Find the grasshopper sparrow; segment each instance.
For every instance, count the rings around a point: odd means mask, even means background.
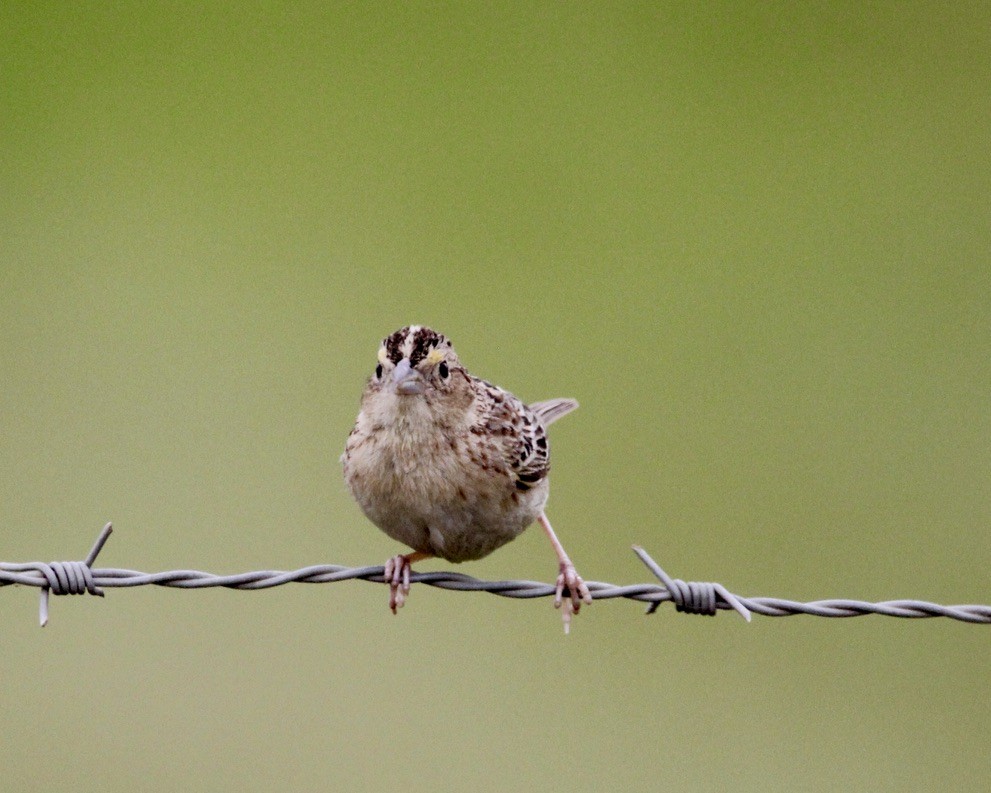
[[[385,577],[390,585],[390,607],[395,614],[410,591],[410,563],[435,556],[454,562],[480,559],[521,534],[535,519],[546,532],[559,560],[555,606],[564,604],[563,615],[567,632],[572,611],[591,601],[590,593],[555,534],[543,510],[548,497],[549,446],[546,427],[579,406],[573,399],[557,399],[526,405],[511,393],[469,374],[459,360],[449,340],[429,328],[414,325],[400,329],[383,340],[374,373],[365,387],[357,420],[349,436],[342,459],[347,486],[366,516],[390,537],[411,547],[414,552],[395,556],[385,564]]]

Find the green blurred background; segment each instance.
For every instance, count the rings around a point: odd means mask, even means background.
[[[427,323],[450,336],[470,369],[530,400],[574,395],[583,409],[555,426],[551,518],[585,578],[625,583],[651,580],[628,548],[641,543],[676,577],[720,580],[742,595],[991,602],[991,145],[991,7],[986,3],[500,3],[477,4],[4,4],[0,10],[0,538],[0,560],[82,558],[106,519],[117,528],[97,564],[151,571],[190,567],[224,573],[325,563],[376,564],[400,549],[365,520],[344,490],[338,460],[381,337],[408,322]],[[696,618],[616,600],[588,607],[566,639],[549,601],[516,601],[416,587],[399,618],[387,613],[385,588],[360,582],[258,592],[111,589],[105,598],[58,598],[46,630],[36,627],[36,590],[20,587],[0,591],[4,658],[1,766],[9,790],[274,789],[531,790],[987,790],[991,628],[946,621]],[[553,552],[535,529],[487,559],[457,568],[478,577],[553,579]]]

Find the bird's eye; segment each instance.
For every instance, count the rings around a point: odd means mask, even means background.
[[[376,366],[375,372],[375,376],[376,380],[380,380],[382,376],[383,372],[383,367],[381,363]]]
[[[442,361],[439,365],[438,370],[440,375],[442,379],[448,379],[450,373],[448,365],[446,361]]]

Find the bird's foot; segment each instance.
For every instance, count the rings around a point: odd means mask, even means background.
[[[390,587],[390,593],[389,606],[393,614],[397,613],[398,608],[403,606],[410,590],[411,563],[430,557],[431,554],[420,552],[414,552],[409,554],[399,554],[389,559],[384,565],[384,580]]]
[[[591,594],[587,586],[570,561],[560,563],[560,573],[557,579],[554,604],[556,608],[561,608],[565,634],[569,633],[572,614],[577,614],[582,604],[592,604]],[[567,589],[567,597],[563,596]]]
[[[399,554],[386,561],[384,569],[384,577],[390,588],[389,606],[393,614],[397,614],[397,609],[404,605],[406,597],[410,591],[410,576],[411,568],[410,561],[407,555]]]

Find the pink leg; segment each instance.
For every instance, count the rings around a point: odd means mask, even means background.
[[[546,516],[542,511],[537,520],[547,535],[554,549],[559,561],[560,572],[556,582],[555,603],[555,608],[561,608],[563,603],[562,617],[563,617],[565,633],[569,632],[571,617],[572,613],[578,613],[582,603],[591,604],[592,600],[591,594],[583,580],[578,574],[572,562],[554,532]],[[569,595],[568,599],[563,599],[563,592],[566,587]]]
[[[384,572],[384,577],[390,588],[390,596],[389,605],[393,614],[397,614],[397,609],[403,606],[406,598],[410,591],[410,583],[411,563],[432,557],[432,554],[421,552],[415,552],[408,554],[400,554],[390,559],[385,563]]]

